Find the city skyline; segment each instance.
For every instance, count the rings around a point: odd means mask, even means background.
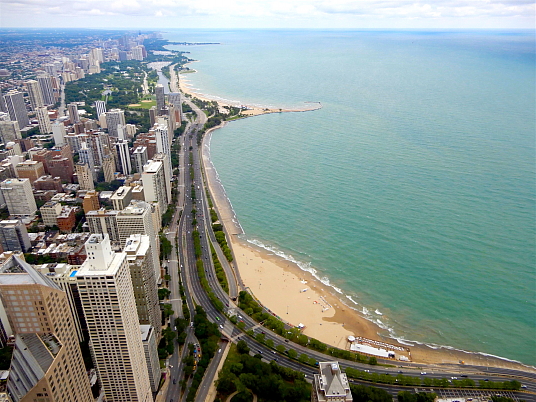
[[[529,0],[441,0],[432,2],[403,0],[399,1],[381,0],[348,1],[342,0],[327,2],[323,0],[282,0],[255,2],[236,0],[188,2],[183,0],[141,0],[89,1],[85,0],[61,1],[45,6],[39,0],[27,0],[21,1],[3,0],[0,4],[0,25],[5,28],[12,27],[43,28],[60,26],[64,28],[86,26],[94,28],[119,29],[192,28],[206,29],[223,28],[306,28],[329,29],[336,28],[359,29],[519,29],[534,29],[536,2]],[[76,19],[66,19],[74,15],[78,15]]]

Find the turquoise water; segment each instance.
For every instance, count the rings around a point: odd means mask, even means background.
[[[165,35],[171,40],[222,42],[218,45],[179,47],[199,62],[190,65],[199,72],[186,76],[200,92],[243,103],[280,107],[301,107],[305,101],[322,101],[323,109],[314,112],[273,114],[233,122],[213,135],[211,146],[214,163],[248,239],[276,249],[301,262],[302,267],[315,270],[317,276],[347,297],[346,302],[385,328],[383,333],[397,338],[482,352],[536,365],[535,192],[535,54],[533,32],[461,32],[297,31],[173,31]]]

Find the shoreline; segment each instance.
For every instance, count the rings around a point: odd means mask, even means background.
[[[241,102],[237,101],[226,100],[216,96],[212,96],[200,93],[196,91],[184,76],[196,72],[195,70],[186,70],[189,72],[185,73],[178,72],[179,78],[179,87],[182,92],[197,98],[203,101],[216,101],[219,105],[220,108],[225,107],[242,107],[241,118],[249,117],[267,114],[277,113],[304,112],[318,110],[322,108],[322,104],[319,102],[303,102],[311,105],[310,107],[296,108],[281,108],[267,107],[256,105],[252,105],[242,104]]]
[[[332,346],[348,349],[347,336],[362,337],[404,348],[410,347],[412,363],[419,364],[455,365],[463,373],[464,365],[491,366],[507,368],[536,373],[536,368],[519,362],[479,352],[470,352],[443,345],[428,345],[424,342],[411,340],[400,342],[390,337],[381,335],[385,330],[351,306],[330,286],[323,283],[310,272],[304,270],[295,262],[276,254],[276,252],[252,243],[245,234],[210,158],[210,137],[224,124],[209,131],[203,140],[202,155],[209,190],[216,209],[229,236],[229,241],[236,259],[234,263],[244,284],[259,301],[276,315],[293,325],[304,324],[304,334]],[[202,100],[215,101],[221,106],[234,106],[195,92],[179,78],[180,90]],[[286,111],[306,111],[317,109],[297,110],[283,110],[256,108],[256,112],[243,117]],[[281,300],[281,295],[285,295],[285,299]]]

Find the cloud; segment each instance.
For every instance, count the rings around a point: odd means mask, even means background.
[[[533,0],[259,0],[255,1],[243,0],[70,0],[55,0],[54,5],[54,14],[69,17],[75,15],[82,19],[86,17],[96,18],[108,15],[164,19],[170,17],[188,18],[193,17],[209,17],[225,19],[234,18],[262,20],[274,20],[281,18],[288,20],[326,19],[333,18],[387,20],[393,19],[404,20],[433,20],[442,18],[459,19],[483,19],[509,17],[534,18],[535,12],[535,4]],[[49,12],[50,4],[45,0],[0,0],[2,4],[2,13],[6,16],[23,13],[28,16]]]

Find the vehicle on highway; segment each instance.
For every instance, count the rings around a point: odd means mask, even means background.
[[[173,379],[173,383],[175,386],[176,383],[176,379]]]
[[[422,375],[426,375],[427,373],[423,371],[424,372],[419,373]]]

